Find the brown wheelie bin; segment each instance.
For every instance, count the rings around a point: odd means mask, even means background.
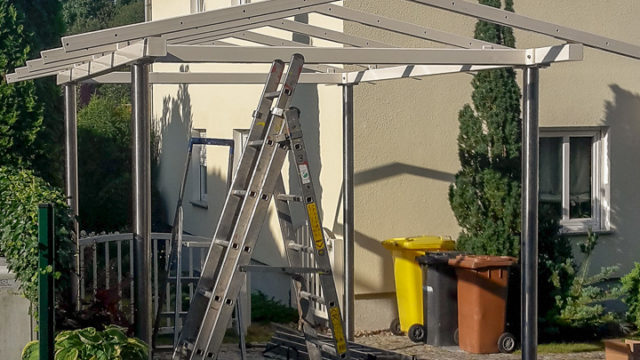
[[[461,255],[449,260],[449,265],[455,266],[458,283],[458,341],[461,349],[472,353],[482,353],[513,352],[516,347],[516,339],[512,334],[505,332],[506,308],[509,272],[510,268],[518,259],[512,257],[500,256]]]

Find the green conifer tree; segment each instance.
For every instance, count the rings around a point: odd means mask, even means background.
[[[483,254],[519,256],[520,232],[521,127],[520,90],[516,82],[514,69],[508,68],[482,71],[475,75],[472,83],[473,91],[472,95],[473,107],[467,103],[459,113],[459,133],[458,140],[461,168],[449,190],[449,198],[452,209],[462,230],[458,240],[458,245],[460,249],[474,253]],[[515,48],[515,39],[511,28],[479,20],[475,29],[475,38],[486,41]],[[500,8],[502,0],[478,0],[482,4]],[[505,0],[504,10],[513,11],[513,0]]]

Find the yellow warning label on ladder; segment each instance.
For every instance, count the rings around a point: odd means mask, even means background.
[[[313,239],[317,250],[321,250],[324,249],[325,245],[323,237],[322,229],[319,218],[316,204],[312,202],[312,203],[307,204],[307,209],[309,217],[311,232],[312,230]]]

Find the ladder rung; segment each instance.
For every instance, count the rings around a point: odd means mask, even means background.
[[[246,195],[247,191],[245,190],[232,190],[232,194],[239,197],[244,197]]]
[[[217,239],[213,241],[215,243],[213,244],[219,245],[223,247],[228,247],[229,243],[229,241]]]
[[[248,141],[247,144],[248,146],[252,146],[257,147],[261,146],[265,143],[264,142],[263,140],[251,140],[253,141]]]
[[[300,297],[325,305],[325,301],[324,298],[321,297],[310,293],[305,291],[300,291],[299,294]]]
[[[303,200],[303,198],[302,197],[298,195],[286,194],[278,194],[277,196],[277,200],[292,202],[302,202]]]
[[[307,267],[281,267],[258,265],[245,265],[239,267],[240,271],[247,272],[253,272],[257,271],[264,272],[280,272],[288,274],[318,273],[331,273],[326,269]]]
[[[199,279],[199,277],[194,277],[186,276],[182,277],[181,275],[180,279],[181,281],[185,281],[189,282],[198,281]],[[176,278],[175,276],[171,276],[166,279],[174,281],[176,280]]]
[[[197,292],[203,296],[210,299],[212,297],[213,293],[212,291],[207,291],[203,289],[198,289]]]
[[[308,253],[314,253],[314,249],[312,247],[308,246],[301,245],[294,241],[290,241],[288,244],[288,248],[291,250]]]
[[[271,92],[268,92],[264,94],[264,98],[269,99],[274,99],[280,96],[280,91],[275,91]]]

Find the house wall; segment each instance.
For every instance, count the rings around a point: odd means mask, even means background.
[[[396,315],[393,270],[389,254],[379,243],[387,238],[420,234],[450,235],[455,239],[460,231],[447,200],[448,187],[459,168],[456,139],[458,132],[457,114],[464,104],[470,102],[471,74],[452,74],[415,80],[410,79],[358,85],[354,89],[356,277],[356,329],[384,329]],[[640,150],[635,136],[640,133],[640,74],[637,61],[585,48],[584,62],[557,64],[540,71],[540,126],[608,126],[610,143],[611,231],[601,235],[592,268],[619,263],[623,274],[629,270],[640,249],[637,239],[640,195],[635,189],[634,180],[640,178],[640,171],[630,155]],[[207,129],[207,137],[231,138],[232,128],[247,128],[262,86],[167,86],[157,85],[153,88],[154,118],[162,136],[161,167],[159,177],[168,218],[172,218],[176,195],[190,127]],[[312,167],[319,184],[325,226],[341,234],[340,189],[342,180],[341,105],[340,88],[333,86],[305,86],[298,89],[294,102],[302,108],[305,137],[311,146]],[[541,2],[532,0],[516,0],[515,7],[517,13],[634,43],[640,45],[640,25],[636,18],[640,5],[635,0],[622,0],[614,3],[595,0],[576,2]],[[399,0],[376,1],[345,0],[345,6],[472,37],[475,19]],[[226,149],[210,149],[207,154],[209,173],[209,206],[207,210],[188,205],[185,209],[185,229],[191,233],[212,236],[221,209],[226,181]],[[354,35],[403,46],[442,46],[346,22],[311,16],[309,21]],[[257,261],[275,265],[282,263],[282,250],[277,223],[272,209],[254,256]],[[189,2],[154,0],[153,19],[189,13]],[[516,30],[517,46],[521,48],[562,43],[557,40]],[[205,1],[207,10],[227,5],[231,0]],[[229,68],[192,64],[190,71]],[[288,284],[280,282],[278,293],[286,293]],[[173,65],[163,65],[162,69],[179,69]],[[342,275],[340,264],[335,275]],[[518,82],[523,72],[517,71]],[[335,260],[341,264],[339,252]]]
[[[160,167],[157,179],[163,198],[167,218],[172,220],[191,128],[206,129],[206,137],[232,139],[234,129],[248,128],[264,85],[153,85],[153,119],[161,138]],[[338,86],[306,85],[297,86],[292,105],[301,109],[301,122],[310,159],[310,166],[318,194],[320,212],[326,228],[334,230],[341,190],[342,158],[342,123],[341,90]],[[228,149],[209,146],[207,150],[208,184],[208,209],[190,202],[197,190],[197,174],[191,171],[185,194],[184,221],[185,231],[196,235],[213,236],[224,203],[228,173]],[[280,266],[285,265],[283,244],[273,203],[253,254],[253,260],[259,263]],[[251,283],[255,290],[260,290],[286,303],[289,301],[289,278],[270,274],[265,282],[265,275],[254,274]],[[268,65],[242,65],[228,66],[205,64],[178,65],[174,64],[154,64],[154,71],[227,71],[241,67],[247,71],[268,71]],[[153,4],[153,20],[190,13],[191,6],[188,1],[179,2],[164,0],[155,0]],[[321,22],[323,26],[336,30],[342,30],[341,22],[336,20],[321,20],[312,14],[308,20],[312,25]],[[204,1],[205,11],[229,6],[232,0]],[[260,29],[263,33],[288,39],[292,37],[291,33],[270,29]],[[284,170],[283,175],[286,186],[293,185],[292,193],[296,193],[297,178],[289,179],[290,171]],[[297,211],[294,217],[294,225],[301,226],[304,222],[301,211]],[[314,40],[313,45],[327,45],[326,41]],[[247,42],[228,40],[237,44],[248,44]]]
[[[410,79],[359,85],[354,90],[355,153],[356,305],[356,328],[384,328],[392,316],[368,316],[373,309],[378,314],[393,314],[395,308],[392,264],[388,254],[378,242],[387,238],[420,234],[450,235],[455,239],[460,231],[447,200],[448,188],[459,168],[457,154],[458,112],[464,104],[471,102],[471,75],[456,74],[414,80]],[[600,235],[600,244],[593,257],[591,269],[596,272],[601,266],[619,264],[623,275],[638,258],[640,243],[637,238],[640,196],[632,179],[638,179],[640,171],[631,154],[640,150],[640,146],[635,139],[640,132],[640,74],[637,61],[591,49],[585,48],[584,62],[557,64],[540,71],[540,125],[545,127],[558,126],[608,126],[610,145],[611,231]],[[611,2],[592,0],[577,2],[541,2],[532,0],[515,0],[515,11],[520,14],[640,45],[640,24],[635,17],[640,9],[640,4],[632,0]],[[345,0],[346,6],[466,36],[473,36],[475,19],[403,1],[387,1]],[[346,22],[344,28],[346,33],[404,46],[436,45]],[[515,34],[518,48],[560,44],[558,40],[517,30]],[[522,71],[517,71],[518,81],[521,85]]]

